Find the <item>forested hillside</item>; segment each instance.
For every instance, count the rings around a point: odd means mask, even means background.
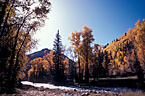
[[[130,75],[136,73],[136,65],[137,61],[139,61],[141,62],[142,70],[144,70],[144,58],[145,60],[144,53],[145,53],[144,46],[145,43],[143,43],[145,39],[144,28],[145,27],[144,25],[145,21],[143,19],[143,24],[142,22],[141,24],[139,20],[136,24],[136,27],[132,29],[127,32],[122,36],[115,40],[110,44],[106,46],[103,50],[109,52],[107,53],[112,55],[111,56],[110,62],[108,66],[109,66],[109,74],[112,75]],[[142,50],[142,54],[141,52],[138,52]],[[138,31],[142,30],[141,31],[141,32]],[[138,57],[137,55],[138,53]],[[140,44],[141,43],[143,44]],[[142,59],[139,59],[140,58]]]
[[[131,75],[133,73],[135,73],[134,62],[135,64],[136,58],[134,56],[134,52],[136,49],[136,47],[133,42],[135,41],[131,40],[131,36],[133,36],[133,38],[135,37],[137,33],[136,28],[134,28],[130,30],[122,36],[118,38],[108,45],[104,47],[106,48],[103,49],[103,51],[107,51],[109,55],[110,53],[111,57],[108,67],[109,65],[109,74],[112,75],[128,75],[126,74]]]
[[[54,51],[52,50],[50,50],[46,48],[44,49],[43,49],[40,51],[38,51],[28,55],[29,60],[26,65],[25,76],[24,80],[27,80],[35,82],[49,82],[53,80],[53,73],[54,75],[53,71],[55,66],[54,65],[54,60],[53,62],[54,55]],[[69,74],[68,74],[70,71],[69,66],[70,66],[74,67],[72,66],[76,63],[64,55],[63,56],[63,63],[65,66],[65,74],[68,78]],[[71,69],[74,70],[76,69]]]

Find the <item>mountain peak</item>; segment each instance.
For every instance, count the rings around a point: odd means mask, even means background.
[[[44,47],[41,51],[49,50],[51,49],[45,48]]]
[[[44,56],[45,52],[45,50],[48,54],[51,50],[47,48],[45,48],[39,51],[37,51],[33,53],[28,55],[28,57],[30,58],[29,62],[30,61],[33,59],[40,57],[42,58]]]

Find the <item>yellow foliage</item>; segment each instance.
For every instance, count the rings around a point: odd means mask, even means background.
[[[64,74],[68,73],[69,65],[69,59],[67,58],[65,58],[63,62],[65,67],[64,73],[66,73]]]
[[[47,71],[51,68],[50,67],[47,60],[44,60],[42,61],[43,65],[43,69]]]
[[[124,70],[124,66],[122,65],[121,64],[119,68],[122,73]]]
[[[54,51],[52,50],[44,56],[42,57],[46,60],[47,60],[48,63],[50,68],[54,68],[54,61],[53,63]]]
[[[124,62],[127,62],[127,58],[128,57],[124,56]]]
[[[120,52],[117,52],[117,57],[121,56],[120,55]]]
[[[33,67],[28,71],[27,75],[28,73],[28,77],[30,77],[31,73],[34,71]]]

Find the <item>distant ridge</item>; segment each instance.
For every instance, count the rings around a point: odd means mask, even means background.
[[[43,49],[39,51],[37,51],[33,53],[28,55],[29,59],[29,61],[28,62],[34,59],[39,57],[43,58],[43,56],[51,51],[50,49],[46,48]],[[46,53],[43,52],[46,51]]]
[[[127,43],[127,41],[130,46],[131,47],[132,47],[133,41],[131,41],[129,40],[130,36],[131,35],[135,37],[136,33],[137,35],[136,28],[136,27],[130,30],[131,32],[132,33],[127,32],[123,35],[118,38],[116,39],[118,40],[116,40],[111,43],[105,48],[103,49],[109,52],[109,51],[113,51],[116,49],[113,49],[117,46],[120,45],[124,45],[122,44],[127,45],[124,43]],[[115,46],[115,47],[114,47],[114,46]]]

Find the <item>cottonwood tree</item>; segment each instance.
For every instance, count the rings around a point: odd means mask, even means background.
[[[77,67],[76,65],[77,69],[78,70],[76,70],[78,74],[78,78],[77,81],[80,82],[82,81],[82,77],[81,73],[82,75],[81,71],[80,58],[80,49],[79,51],[81,40],[80,41],[81,36],[81,32],[73,31],[75,32],[72,32],[70,37],[68,38],[70,41],[72,45],[72,49],[74,53],[74,58],[77,58]]]
[[[1,88],[1,92],[7,92],[9,93],[15,90],[13,89],[16,87],[19,73],[23,65],[26,61],[24,58],[26,57],[26,52],[30,50],[33,46],[35,44],[35,40],[32,39],[32,36],[37,29],[38,31],[38,28],[44,25],[44,22],[47,16],[46,16],[49,11],[51,5],[49,1],[45,0],[4,0],[0,1],[1,6],[0,7],[0,65],[2,66],[0,69],[0,77],[1,83],[0,81]]]
[[[84,26],[83,31],[79,32],[75,31],[76,32],[72,32],[72,34],[70,38],[68,39],[71,41],[73,49],[74,52],[76,57],[77,57],[77,63],[78,67],[79,71],[78,69],[78,74],[79,80],[77,81],[81,82],[83,78],[84,75],[85,81],[87,84],[89,81],[89,67],[91,63],[92,50],[91,45],[91,44],[94,40],[92,33],[92,29],[88,28],[90,27]],[[81,39],[82,37],[82,41]]]
[[[53,60],[54,56],[54,51],[52,49],[51,51],[42,57],[46,60],[47,60],[47,61],[49,65],[48,64],[49,68],[48,70],[50,75],[51,80],[52,80],[54,73],[55,65]]]
[[[31,68],[29,70],[27,74],[28,74],[28,80],[34,81],[35,80],[39,81],[40,80],[45,80],[45,77],[48,77],[48,75],[50,67],[47,60],[44,59],[40,57],[36,58],[30,61]]]
[[[91,63],[92,51],[91,43],[95,40],[94,39],[92,33],[92,29],[88,28],[90,27],[84,26],[83,28],[82,35],[82,39],[83,39],[80,46],[80,49],[81,53],[80,51],[82,58],[82,60],[84,64],[84,74],[85,82],[88,83],[89,83],[89,67]]]

